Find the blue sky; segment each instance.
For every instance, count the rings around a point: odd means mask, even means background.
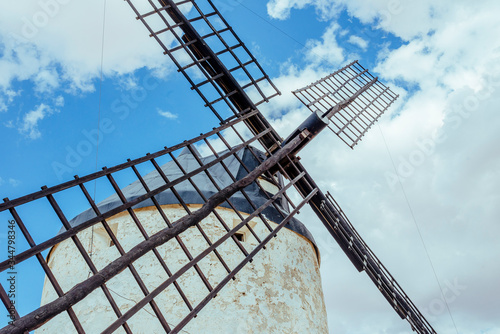
[[[364,238],[440,333],[500,333],[498,287],[500,272],[496,265],[500,251],[497,240],[499,208],[500,164],[498,103],[500,99],[500,28],[497,22],[500,7],[495,1],[435,1],[295,0],[247,1],[221,0],[214,2],[284,95],[261,107],[283,138],[309,114],[289,92],[302,87],[356,59],[401,95],[398,101],[352,152],[331,133],[324,133],[302,153],[303,162],[325,192],[331,191]],[[179,142],[212,129],[218,122],[169,62],[124,1],[107,0],[104,40],[102,89],[100,83],[103,1],[35,0],[0,4],[0,99],[0,195],[12,199],[67,180],[93,172],[96,167],[111,166]],[[331,333],[408,333],[408,325],[398,318],[365,275],[358,274],[309,211],[301,216],[316,237],[322,254],[322,275]],[[455,324],[444,309],[429,258],[446,296]],[[42,226],[39,238],[48,237],[58,230],[58,226]],[[100,116],[101,130],[96,164],[96,135]],[[6,233],[0,231],[3,248]],[[46,21],[38,21],[45,12]]]

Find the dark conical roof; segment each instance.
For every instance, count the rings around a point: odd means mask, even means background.
[[[174,186],[175,190],[186,204],[204,204],[205,202],[190,182],[186,180]],[[262,160],[266,159],[264,153],[254,148],[249,149],[245,148],[236,153],[250,171],[260,164],[254,154]],[[218,191],[205,173],[201,172],[190,178],[207,199]],[[221,164],[218,163],[208,169],[209,173],[221,189],[230,185],[234,182]],[[187,174],[201,166],[190,151],[186,148],[178,155],[177,160]],[[245,188],[245,192],[257,208],[269,199],[255,182]],[[272,204],[263,211],[264,216],[275,223],[279,223],[288,214],[287,209],[281,205],[281,201],[277,201],[278,210]],[[248,174],[245,169],[233,154],[223,160],[227,168],[238,180]],[[139,180],[137,180],[121,190],[128,201],[143,195],[147,193]],[[231,196],[232,203],[238,211],[251,214],[254,210],[250,204],[240,191]],[[169,180],[174,180],[185,175],[173,160],[160,167]],[[302,235],[315,244],[314,240],[311,234],[301,222],[293,218],[285,227]],[[97,204],[100,212],[106,212],[121,205],[121,201],[116,193]],[[149,188],[153,190],[165,184],[160,174],[156,170],[143,177]],[[173,191],[169,189],[155,196],[160,205],[180,204]],[[70,226],[76,226],[96,216],[92,209],[88,209],[80,214],[70,221]],[[133,209],[154,206],[152,200],[148,199],[136,205]],[[214,155],[201,158],[198,152],[194,151],[204,165],[215,159]],[[230,208],[229,203],[225,202],[219,206]],[[221,155],[228,151],[218,153]]]

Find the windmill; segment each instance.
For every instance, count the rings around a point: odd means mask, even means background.
[[[366,273],[401,318],[406,319],[416,333],[436,333],[392,276],[361,238],[331,195],[322,192],[299,160],[299,151],[327,126],[352,149],[398,96],[356,61],[306,87],[293,92],[312,113],[299,127],[283,139],[258,109],[259,105],[280,94],[263,69],[211,1],[125,0],[142,23],[220,122],[218,127],[182,143],[101,171],[63,183],[17,199],[5,199],[0,210],[9,212],[29,246],[25,250],[2,261],[0,271],[28,262],[37,262],[47,276],[41,307],[21,317],[3,285],[0,289],[0,297],[12,320],[0,333],[22,333],[37,329],[42,332],[71,331],[78,332],[165,332],[169,333],[214,331],[221,326],[219,316],[226,313],[236,290],[240,299],[249,294],[258,295],[258,287],[267,285],[273,279],[259,277],[263,256],[267,256],[268,265],[286,252],[284,272],[293,264],[300,273],[295,289],[315,289],[314,282],[304,280],[314,274],[314,266],[298,267],[300,256],[308,256],[313,264],[318,261],[313,239],[295,215],[308,204],[357,269]],[[60,221],[62,229],[57,235],[37,244],[30,232],[30,222],[24,220],[26,207],[36,207],[42,203],[51,207],[52,218]],[[325,327],[310,329],[317,320],[304,304],[321,311],[322,304],[320,300],[303,302],[298,308],[289,307],[286,315],[306,319],[295,324],[313,332],[325,332]],[[90,208],[70,220],[61,203],[72,197],[83,199]],[[97,204],[87,190],[92,182],[105,182],[113,194]],[[294,204],[288,194],[293,188],[303,199]],[[257,278],[254,285],[241,290],[242,281]],[[245,308],[234,307],[231,313],[249,315]],[[244,322],[241,332],[254,332],[252,325]],[[272,332],[272,326],[259,331]],[[274,266],[269,272],[280,272]],[[201,148],[209,155],[200,154]],[[131,184],[122,188],[122,182]]]

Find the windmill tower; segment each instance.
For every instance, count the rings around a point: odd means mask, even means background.
[[[299,152],[327,126],[352,148],[393,102],[398,97],[356,61],[308,86],[293,92],[313,113],[283,140],[257,107],[280,93],[211,1],[127,0],[132,9],[157,42],[220,122],[219,126],[197,137],[142,157],[50,188],[0,204],[0,212],[8,210],[29,245],[26,250],[0,263],[0,272],[12,264],[32,260],[37,262],[46,275],[42,306],[27,314],[19,314],[1,286],[0,298],[14,319],[0,333],[22,333],[38,328],[40,332],[68,331],[113,333],[160,332],[172,333],[189,332],[327,332],[318,271],[319,257],[312,238],[295,216],[303,206],[308,205],[358,270],[364,271],[402,319],[406,319],[416,333],[436,333],[393,277],[366,244],[329,193],[323,193],[299,160]],[[30,233],[30,224],[20,213],[24,205],[44,202],[62,226],[60,234],[37,244]],[[85,200],[89,209],[70,221],[60,203],[74,197]],[[105,181],[112,195],[97,204],[86,190],[90,183]],[[295,190],[300,199],[294,203],[287,194]],[[201,156],[196,148],[210,153]],[[47,259],[41,253],[51,250]]]
[[[319,271],[319,255],[312,236],[304,225],[296,219],[292,219],[279,234],[266,247],[265,255],[257,258],[235,277],[231,285],[221,291],[205,310],[183,329],[189,333],[251,333],[255,332],[282,333],[302,332],[327,333],[327,321]],[[186,208],[191,211],[198,210],[210,195],[231,184],[259,164],[266,156],[255,148],[246,148],[223,160],[226,170],[220,164],[209,168],[207,174],[199,174],[175,187],[175,193],[170,189],[156,196],[154,201],[145,201],[134,207],[132,215],[124,211],[106,220],[113,234],[112,239],[103,226],[88,228],[79,234],[82,244],[91,244],[91,258],[97,267],[102,267],[120,256],[119,248],[129,249],[145,239],[143,234],[152,235],[186,214]],[[270,182],[262,177],[245,189],[246,198],[241,192],[216,208],[217,215],[212,214],[151,254],[134,262],[134,271],[138,276],[125,272],[107,286],[123,313],[144,296],[138,286],[138,281],[149,287],[155,287],[168,277],[167,267],[174,271],[205,249],[210,241],[221,239],[229,228],[234,228],[254,210],[251,206],[260,206],[278,192],[283,177],[279,175]],[[155,298],[156,307],[173,323],[180,322],[192,304],[204,298],[211,285],[225,277],[224,266],[235,267],[247,250],[257,246],[261,237],[266,235],[289,212],[281,205],[287,201],[281,195],[277,204],[262,211],[264,218],[254,217],[232,237],[188,274],[181,276],[175,285]],[[88,277],[85,262],[69,239],[53,247],[47,263],[63,289],[67,290]],[[99,333],[116,318],[111,306],[101,295],[87,297],[74,312],[87,333]],[[174,179],[186,172],[192,172],[194,168],[214,160],[216,156],[201,157],[197,151],[184,148],[176,159],[160,167],[167,179]],[[152,308],[132,318],[128,324],[133,333],[161,333],[165,331]],[[71,324],[69,318],[59,317],[39,329],[37,333],[64,332]],[[120,190],[128,201],[146,193],[139,180]],[[159,172],[153,171],[142,178],[149,188],[153,189],[164,183]],[[57,294],[47,278],[42,297],[42,306],[55,299]],[[122,203],[116,194],[97,204],[98,208],[116,208]],[[76,226],[93,217],[91,208],[74,218],[69,224]],[[134,222],[134,218],[143,223],[139,227]],[[212,184],[210,177],[217,181]]]

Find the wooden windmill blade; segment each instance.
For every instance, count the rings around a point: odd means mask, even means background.
[[[9,211],[28,243],[27,248],[14,257],[0,263],[0,270],[5,271],[14,263],[38,262],[47,277],[47,284],[52,292],[46,295],[45,305],[26,315],[19,315],[14,306],[12,314],[16,321],[2,329],[0,333],[19,333],[53,323],[71,323],[78,333],[90,332],[86,326],[97,325],[85,318],[79,307],[98,293],[102,294],[98,301],[106,305],[106,321],[91,330],[106,333],[121,330],[127,333],[134,332],[139,313],[148,313],[165,333],[179,333],[209,306],[214,304],[213,298],[227,289],[233,279],[273,240],[277,233],[291,227],[295,215],[303,205],[310,204],[313,210],[359,271],[365,271],[400,316],[407,319],[417,333],[436,333],[390,274],[364,242],[332,197],[319,189],[311,176],[296,159],[298,152],[327,125],[352,148],[369,128],[397,97],[355,62],[331,75],[295,93],[314,113],[284,141],[256,107],[279,93],[261,67],[210,0],[200,2],[161,0],[157,2],[127,0],[136,14],[202,99],[221,122],[221,126],[206,134],[162,151],[32,194],[0,205],[0,212]],[[33,238],[23,213],[24,207],[44,201],[52,215],[64,227],[58,235],[39,242]],[[51,259],[64,243],[71,250],[90,274],[68,282],[51,267],[42,252],[51,249]],[[104,260],[92,257],[93,251],[85,248],[80,239],[91,237],[91,245],[97,233],[102,233],[108,246],[116,248],[114,255]],[[92,207],[71,221],[67,217],[72,208],[65,210],[60,203],[76,192]],[[141,240],[132,245],[117,237],[116,220],[125,217]],[[112,195],[97,204],[87,192],[88,182],[104,182]],[[129,305],[118,299],[116,290],[121,282],[134,282],[137,292]],[[155,258],[163,278],[153,284],[141,264],[146,257]],[[162,294],[169,289],[183,309],[166,312],[160,307]],[[172,243],[184,258],[180,265],[167,263],[168,253],[161,252]],[[238,263],[228,263],[225,254],[228,243],[240,256]],[[286,193],[293,186],[304,199],[296,205],[290,201]],[[203,293],[193,296],[186,284],[193,276]],[[246,124],[253,134],[247,139],[235,129],[240,122]],[[210,216],[220,233],[214,236],[203,226]],[[184,240],[194,227],[199,238],[196,246]],[[0,290],[0,298],[7,309],[11,307],[3,286]],[[143,212],[156,219],[163,227],[151,227]],[[240,241],[242,229],[252,241],[248,247]],[[206,158],[196,152],[196,147],[203,147],[212,154]],[[239,142],[230,144],[224,139],[232,131]],[[265,151],[260,155],[251,145],[261,143]],[[176,205],[170,218],[163,208],[170,205]],[[235,173],[228,165],[229,159],[241,169]],[[227,182],[212,174],[217,167]],[[270,193],[264,182],[272,184],[277,190]],[[156,161],[162,158],[170,161],[163,167]],[[219,152],[214,143],[222,144],[225,151]],[[224,216],[227,212],[220,208],[231,209],[231,216]],[[204,261],[215,259],[208,268]],[[243,159],[242,154],[253,156],[250,160]],[[119,181],[132,184],[122,188]],[[260,196],[248,195],[254,189]],[[210,266],[218,267],[216,276]],[[139,171],[147,164],[147,173]],[[257,222],[263,230],[256,231]]]
[[[229,130],[238,134],[235,126],[255,113],[249,113],[196,138],[128,162],[50,188],[44,187],[38,192],[0,204],[0,212],[9,212],[29,245],[15,256],[0,262],[0,271],[8,270],[12,265],[19,266],[36,262],[46,276],[42,306],[25,315],[19,315],[14,306],[13,311],[15,322],[1,329],[0,333],[21,333],[37,329],[42,332],[53,332],[58,329],[72,327],[78,333],[110,332],[120,329],[127,333],[138,332],[143,320],[137,313],[146,312],[156,327],[167,333],[178,333],[218,295],[219,300],[231,303],[219,294],[258,253],[285,227],[310,239],[294,216],[318,190],[314,189],[302,201],[288,210],[281,204],[288,190],[306,174],[279,180],[280,176],[268,177],[277,189],[271,193],[262,178],[270,168],[281,162],[300,143],[298,139],[278,150],[270,159],[251,146],[261,137],[252,136],[233,146],[226,143],[223,151],[217,152],[212,145],[222,136],[221,132]],[[60,234],[37,243],[32,231],[41,218],[48,225],[51,217],[62,226]],[[99,203],[94,201],[87,190],[93,182],[106,183],[112,190],[111,195]],[[65,205],[68,199],[75,203],[82,199],[91,207],[70,220],[66,218],[73,209]],[[101,322],[96,322],[82,309],[86,303],[100,310]],[[43,207],[52,214],[41,215],[38,211],[36,219],[25,210],[29,206]],[[0,289],[0,296],[6,308],[11,308],[4,285]],[[213,154],[203,158],[195,148],[203,147]],[[162,294],[169,290],[168,297],[178,301],[175,306]],[[124,306],[122,297],[132,301],[132,305]],[[158,161],[164,159],[169,161],[161,167]],[[121,188],[121,183],[133,181],[130,185]],[[94,249],[86,245],[90,239]]]
[[[211,1],[183,1],[161,0],[157,2],[149,1],[126,0],[134,12],[150,33],[150,37],[154,38],[191,85],[191,89],[197,92],[207,107],[214,113],[221,123],[256,109],[257,106],[280,94],[278,90],[258,62]],[[261,139],[265,147],[272,147],[280,138],[260,112],[244,121],[254,134],[268,129],[272,130]]]
[[[360,65],[358,61],[354,61],[337,71],[305,87],[292,92],[303,104],[313,112],[317,112],[324,115],[336,107],[338,108],[328,116],[330,120],[329,128],[345,143],[353,149],[371,127],[398,97],[390,88],[382,84]],[[352,98],[348,104],[344,102]]]

